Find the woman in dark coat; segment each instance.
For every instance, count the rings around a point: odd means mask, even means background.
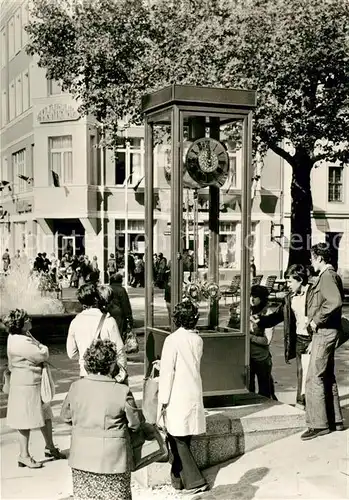
[[[120,273],[110,276],[110,286],[113,291],[114,297],[111,304],[109,308],[109,312],[112,317],[116,320],[123,342],[125,342],[128,328],[132,329],[133,325],[133,317],[132,310],[128,294],[126,290],[122,285],[123,278]]]

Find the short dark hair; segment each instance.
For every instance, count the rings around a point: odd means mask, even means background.
[[[307,285],[308,281],[309,274],[306,267],[301,264],[293,264],[288,269],[286,274],[287,278],[292,278],[302,283],[302,285]]]
[[[261,303],[260,305],[261,307],[265,307],[266,306],[268,302],[269,292],[267,287],[260,285],[254,285],[251,287],[251,291],[250,293],[251,297],[259,298]]]
[[[188,300],[184,300],[176,305],[174,311],[173,316],[174,322],[177,327],[182,327],[186,329],[192,329],[196,326],[199,316],[198,308],[192,301]]]
[[[25,323],[29,318],[29,317],[26,311],[22,309],[15,309],[9,311],[7,315],[2,318],[2,322],[7,328],[10,334],[23,334],[23,328]]]
[[[110,276],[110,283],[113,283],[122,284],[123,280],[123,278],[122,274],[118,273],[117,273]]]
[[[85,352],[84,357],[83,355],[85,369],[88,373],[106,375],[113,373],[113,377],[117,375],[119,370],[117,364],[117,351],[116,344],[109,340],[98,339],[98,340],[93,341],[89,348]]]
[[[97,307],[98,299],[98,295],[96,287],[93,283],[88,283],[83,285],[78,289],[77,294],[77,298],[78,300],[83,306],[88,307]]]
[[[328,244],[323,242],[313,245],[311,248],[311,252],[314,256],[319,257],[321,257],[326,264],[327,264],[331,263],[332,257],[332,252]]]

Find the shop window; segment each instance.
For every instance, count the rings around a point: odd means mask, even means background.
[[[28,182],[24,179],[20,177],[22,176],[26,177],[27,172],[26,171],[26,153],[25,148],[17,152],[12,155],[12,163],[14,175],[14,189],[16,193],[21,193],[27,191]]]
[[[51,137],[49,139],[49,152],[50,168],[53,173],[52,178],[52,185],[57,185],[71,184],[73,181],[72,136]]]
[[[343,167],[335,166],[329,166],[328,187],[328,202],[343,202]]]

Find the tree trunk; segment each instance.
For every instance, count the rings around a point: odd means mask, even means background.
[[[297,264],[310,265],[311,234],[311,222],[312,200],[310,177],[313,164],[309,156],[305,154],[295,154],[292,166],[291,197],[291,230],[288,267],[293,264]]]

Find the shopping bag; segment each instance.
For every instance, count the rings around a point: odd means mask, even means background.
[[[146,422],[153,424],[157,423],[158,403],[159,381],[159,376],[155,376],[155,371],[158,370],[155,362],[154,361],[150,376],[144,379],[143,390],[143,396],[142,409]]]
[[[342,345],[349,340],[349,320],[346,316],[342,316],[341,321],[341,328],[339,329],[337,342],[336,344],[336,348],[338,348]]]
[[[304,395],[305,393],[306,380],[309,366],[310,358],[310,354],[306,353],[301,355],[302,373],[302,383],[301,394]]]
[[[44,366],[42,371],[41,390],[41,398],[43,403],[50,403],[55,395],[55,386],[50,367],[48,363],[44,363]]]
[[[10,386],[11,371],[7,368],[6,367],[3,373],[3,383],[2,392],[5,394],[9,394]]]
[[[168,460],[168,446],[166,441],[157,426],[144,422],[138,431],[134,431],[130,430],[130,434],[133,462],[132,471],[136,471],[149,465],[154,462],[163,462]]]
[[[134,331],[130,330],[127,333],[125,343],[125,352],[128,354],[134,353],[138,353],[139,351],[139,344],[136,333]]]

